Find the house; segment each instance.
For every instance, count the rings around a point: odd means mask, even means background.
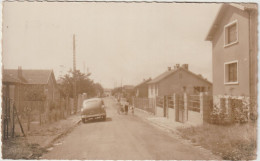
[[[206,41],[211,41],[212,45],[213,82],[213,99],[215,106],[220,107],[221,105],[229,104],[226,102],[220,102],[225,98],[240,99],[243,103],[253,105],[253,103],[256,108],[257,87],[257,67],[258,39],[257,27],[258,19],[258,13],[257,4],[223,4],[220,9],[206,37]]]
[[[142,82],[135,86],[135,96],[141,98],[148,98],[148,85],[147,83],[152,79],[150,78],[146,80],[144,79]]]
[[[155,78],[148,82],[148,97],[151,98],[155,98],[156,96],[160,96],[171,95],[175,93],[200,94],[198,93],[201,92],[206,92],[210,94],[212,93],[212,83],[207,80],[200,75],[198,75],[192,72],[188,69],[188,64],[184,64],[181,66],[178,64],[176,64],[173,70],[171,67],[168,67],[168,70],[163,73]]]
[[[14,96],[15,102],[18,106],[18,108],[22,101],[41,101],[45,100],[50,103],[51,102],[55,102],[59,101],[60,97],[60,93],[58,88],[56,82],[54,74],[52,70],[22,70],[22,68],[18,66],[18,70],[16,69],[4,69],[3,72],[3,79],[2,81],[4,85],[3,89],[4,88],[9,84],[15,84],[15,86],[11,87],[15,89],[12,91],[17,91],[19,92],[15,92]]]
[[[20,86],[24,84],[25,82],[26,81],[22,80],[12,77],[8,75],[3,74],[2,83],[2,93],[3,95],[1,96],[7,97],[11,99],[16,100],[17,103],[18,101],[18,99]]]

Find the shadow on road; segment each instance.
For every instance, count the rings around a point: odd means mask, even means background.
[[[104,122],[112,121],[112,118],[108,117],[107,117],[105,121],[101,119],[92,119],[85,122],[86,123],[91,123]]]

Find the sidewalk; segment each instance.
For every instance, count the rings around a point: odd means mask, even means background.
[[[146,120],[154,125],[158,126],[164,129],[165,130],[169,131],[176,134],[177,133],[178,133],[177,129],[180,128],[185,128],[193,126],[189,123],[190,122],[184,123],[177,122],[171,119],[165,118],[167,117],[162,117],[156,116],[153,114],[148,112],[141,109],[135,108],[135,115]]]
[[[20,137],[12,138],[3,141],[3,158],[6,159],[36,159],[41,156],[42,153],[46,152],[46,148],[50,147],[54,141],[63,136],[69,132],[81,121],[80,114],[78,113],[79,114],[72,115],[67,118],[63,120],[59,120],[59,121],[43,125],[33,131],[30,131],[26,137]]]
[[[156,126],[158,129],[158,127],[165,131],[169,132],[174,135],[175,138],[179,139],[182,143],[189,144],[197,148],[203,152],[209,155],[209,156],[213,156],[213,158],[217,158],[214,160],[222,160],[221,156],[215,154],[214,155],[212,150],[204,147],[198,143],[193,143],[191,140],[183,139],[181,132],[180,133],[178,129],[182,129],[184,130],[189,127],[192,127],[197,126],[189,122],[184,123],[176,122],[172,119],[167,119],[169,118],[155,116],[154,114],[148,112],[141,109],[135,108],[134,115],[135,113],[135,116],[139,117],[142,119],[143,119],[152,125]]]

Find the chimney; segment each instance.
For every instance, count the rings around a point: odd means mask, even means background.
[[[22,67],[20,66],[18,66],[18,78],[23,78],[22,73]]]
[[[168,71],[171,71],[171,67],[168,67]]]
[[[183,64],[182,67],[183,68],[187,70],[188,70],[188,64]]]
[[[180,66],[180,64],[176,64],[174,67],[174,69],[178,69]]]

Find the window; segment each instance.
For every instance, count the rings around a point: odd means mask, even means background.
[[[238,61],[231,61],[233,62],[228,62],[224,64],[225,75],[223,76],[225,76],[224,79],[225,79],[224,82],[226,84],[237,84],[238,82]]]
[[[238,29],[237,20],[234,21],[224,27],[224,44],[225,42],[224,47],[226,47],[232,45],[238,42]]]
[[[193,89],[193,93],[195,94],[199,94],[201,92],[206,92],[205,89],[205,87],[201,86],[194,86]]]

